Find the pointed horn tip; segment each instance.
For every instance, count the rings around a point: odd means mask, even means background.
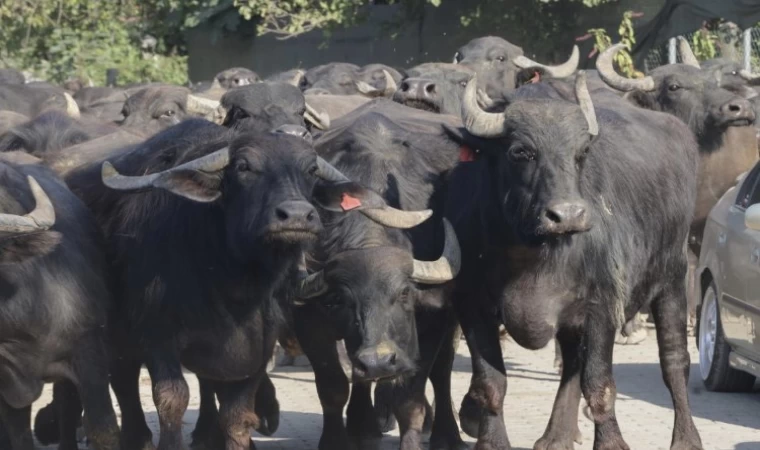
[[[103,180],[106,180],[119,175],[119,174],[115,168],[110,162],[106,161],[102,163],[101,172],[101,176]]]
[[[28,215],[40,228],[47,229],[54,225],[56,220],[54,208],[48,195],[34,177],[30,176],[27,176],[27,181],[29,185],[36,203],[34,210]]]

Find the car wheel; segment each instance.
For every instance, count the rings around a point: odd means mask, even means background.
[[[755,381],[755,377],[747,373],[732,368],[729,364],[730,347],[726,341],[720,322],[719,310],[715,285],[711,283],[705,291],[702,301],[697,340],[699,351],[699,367],[702,380],[707,389],[711,391],[732,392],[752,391]]]

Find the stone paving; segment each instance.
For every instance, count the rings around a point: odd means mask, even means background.
[[[632,449],[656,450],[669,448],[673,423],[673,415],[670,397],[662,381],[653,329],[649,330],[650,338],[638,346],[616,346],[614,371],[618,390],[616,407],[623,434]],[[508,392],[505,405],[505,420],[513,449],[531,449],[535,440],[541,436],[548,420],[559,377],[553,367],[554,345],[535,352],[527,351],[510,342],[506,345],[505,360],[508,370]],[[760,450],[760,389],[744,394],[712,393],[705,391],[699,378],[694,338],[689,338],[692,366],[689,388],[694,419],[701,435],[705,450]],[[272,439],[255,436],[258,450],[316,450],[321,428],[321,412],[311,372],[308,368],[278,368],[271,374],[282,409],[280,428]],[[453,397],[457,407],[468,387],[470,376],[469,356],[464,342],[456,361],[453,374]],[[150,393],[149,379],[144,372],[142,383],[142,401],[155,435],[158,425]],[[198,398],[195,377],[187,376],[193,394],[185,420],[185,428],[188,438],[197,416]],[[593,424],[581,414],[580,427],[585,439],[583,445],[576,445],[576,450],[592,450]],[[395,431],[384,438],[381,449],[398,449],[398,435]],[[38,409],[50,400],[50,388],[34,406]],[[467,442],[473,441],[465,436]]]

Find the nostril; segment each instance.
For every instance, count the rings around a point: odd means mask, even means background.
[[[277,208],[275,211],[276,216],[278,219],[283,221],[288,219],[289,217],[288,212],[280,208]]]
[[[410,90],[410,86],[409,83],[403,81],[400,88],[402,92],[407,92]]]
[[[562,217],[556,211],[552,210],[547,210],[545,213],[545,217],[551,222],[557,224],[561,223],[562,221]]]
[[[740,105],[734,104],[730,104],[728,109],[729,109],[730,112],[741,112],[742,109]]]
[[[389,365],[394,366],[395,366],[397,358],[396,354],[394,353],[390,355],[389,360]]]
[[[306,218],[306,220],[310,222],[314,220],[315,216],[315,215],[314,211],[310,212],[309,212]]]
[[[436,87],[436,85],[434,84],[429,84],[425,86],[425,91],[427,94],[431,94],[435,93]]]

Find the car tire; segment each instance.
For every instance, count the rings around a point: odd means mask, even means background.
[[[726,341],[721,325],[717,297],[717,289],[712,281],[704,293],[700,310],[697,337],[697,345],[699,349],[699,371],[703,382],[708,391],[725,392],[742,392],[751,391],[755,383],[755,377],[750,374],[732,368],[729,363],[730,346]]]

